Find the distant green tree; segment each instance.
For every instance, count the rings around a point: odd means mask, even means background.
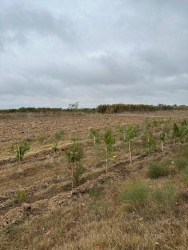
[[[70,104],[69,103],[68,110],[72,110],[73,111],[78,110],[78,105],[79,105],[77,101],[76,103]]]

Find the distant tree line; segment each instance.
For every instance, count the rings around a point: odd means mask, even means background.
[[[14,109],[0,109],[0,114],[13,113],[44,113],[58,113],[64,111],[71,112],[75,111],[74,112],[80,111],[85,112],[95,112],[96,110],[96,108],[85,108],[75,109],[71,109],[70,107],[66,109],[60,108],[52,108],[46,107],[48,108],[42,107],[43,108],[27,107],[28,108],[23,107],[22,108]]]
[[[135,104],[103,104],[105,105],[100,105],[96,108],[79,108],[74,106],[68,105],[70,106],[66,109],[60,108],[55,108],[43,107],[39,108],[31,107],[26,107],[28,108],[23,107],[16,109],[0,109],[0,114],[13,113],[30,113],[28,112],[37,113],[47,113],[51,112],[52,113],[56,113],[64,111],[69,112],[81,112],[96,113],[94,112],[103,113],[119,113],[129,111],[133,112],[134,111],[153,111],[174,110],[188,110],[188,106],[184,105],[179,105],[181,106],[175,105],[170,105],[160,104],[156,106],[155,105]]]
[[[184,105],[176,106],[178,105],[172,105],[174,106],[168,105],[160,104],[156,106],[154,105],[135,104],[114,104],[108,105],[110,104],[105,104],[103,105],[99,105],[96,110],[97,110],[98,113],[119,113],[127,111],[132,111],[130,112],[137,111],[156,111],[173,110],[188,110],[188,106]]]

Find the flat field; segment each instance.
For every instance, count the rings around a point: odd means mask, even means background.
[[[176,121],[181,131],[186,125],[182,126],[182,121],[188,120],[188,111],[160,111],[156,112],[142,112],[115,114],[93,114],[77,112],[70,112],[39,114],[29,113],[21,114],[0,114],[0,249],[117,249],[187,249],[188,243],[188,196],[187,169],[188,153],[187,134],[183,139],[179,137],[173,139],[173,125]],[[84,153],[80,163],[85,169],[71,195],[71,172],[69,163],[65,152],[72,144],[71,138],[73,131],[76,131],[78,140]],[[128,142],[123,142],[120,125],[126,130],[129,124],[133,124],[137,132],[132,144],[133,164],[130,164]],[[109,157],[108,173],[106,173],[106,165],[104,137],[105,130],[110,127],[113,131],[113,135],[115,139],[114,150]],[[16,152],[11,151],[11,145],[22,143],[29,140],[30,148],[21,162],[16,159]],[[154,162],[161,164],[165,169],[161,175],[153,178],[148,173],[149,166]],[[100,135],[100,143],[95,145],[89,135],[90,128],[97,129]],[[144,145],[144,139],[148,131],[153,144]],[[164,150],[161,149],[160,134],[165,131]],[[184,162],[181,170],[177,162],[183,160]],[[64,134],[58,137],[54,135],[63,130]],[[52,149],[57,141],[57,153]],[[143,129],[146,133],[142,135]]]

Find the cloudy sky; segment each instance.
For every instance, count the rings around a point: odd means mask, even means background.
[[[0,108],[13,108],[33,106],[38,107],[66,107],[71,103],[79,102],[79,107],[94,107],[100,104],[110,103],[181,104],[188,104],[188,0],[60,0],[0,0]]]

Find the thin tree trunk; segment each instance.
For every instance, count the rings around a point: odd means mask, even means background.
[[[26,138],[28,142],[30,139],[30,135],[29,130],[30,129],[26,130]]]
[[[108,171],[108,148],[106,146],[106,175]]]
[[[150,147],[149,143],[150,141],[148,137],[148,155],[150,152]]]
[[[164,147],[164,143],[161,139],[161,149],[163,153]]]
[[[74,186],[74,163],[70,164],[72,165],[72,192],[73,194]]]
[[[132,152],[131,145],[131,141],[129,141],[129,152],[130,164],[132,164]]]
[[[126,133],[124,131],[124,141],[126,138]]]
[[[17,146],[18,159],[19,163],[21,161],[21,157],[20,146]]]
[[[96,137],[94,135],[94,146],[96,143]]]

